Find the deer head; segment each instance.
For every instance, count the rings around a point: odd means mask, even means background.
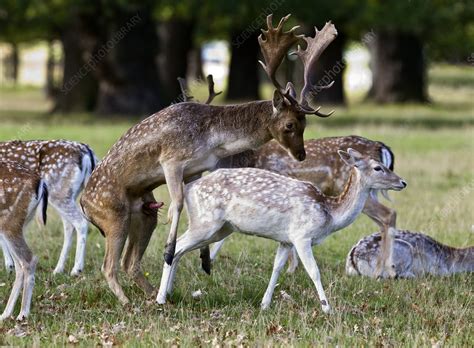
[[[329,117],[333,113],[325,114],[319,112],[319,108],[314,109],[309,104],[308,98],[316,92],[332,86],[332,83],[326,86],[318,86],[311,83],[312,74],[314,74],[314,67],[317,60],[326,47],[336,38],[337,32],[333,24],[327,23],[321,31],[316,30],[315,38],[296,35],[295,31],[299,26],[294,27],[288,31],[284,32],[283,27],[290,15],[283,17],[275,29],[273,26],[271,13],[267,18],[267,30],[263,30],[258,39],[265,62],[259,61],[276,89],[273,95],[273,112],[272,117],[274,121],[269,129],[272,135],[296,160],[303,161],[306,156],[304,148],[303,135],[306,124],[305,115],[310,114],[322,117]],[[304,67],[304,86],[298,99],[294,86],[291,82],[287,83],[286,88],[282,87],[276,78],[276,72],[288,50],[300,40],[306,41],[307,46],[305,50],[299,46],[295,54],[302,60]]]
[[[361,174],[361,179],[364,185],[368,188],[372,189],[389,190],[387,189],[398,191],[403,189],[408,185],[405,181],[381,163],[369,157],[364,156],[357,151],[351,148],[346,151],[338,150],[339,155],[344,162],[348,165],[356,168]]]

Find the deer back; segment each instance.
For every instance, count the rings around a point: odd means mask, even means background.
[[[84,180],[84,177],[94,169],[96,160],[93,151],[86,145],[81,143],[63,140],[53,140],[49,141],[13,141],[0,143],[0,151],[1,159],[17,162],[19,164],[42,177],[48,185],[52,197],[64,197],[77,193]]]
[[[228,168],[251,167],[264,169],[305,181],[309,181],[319,188],[327,195],[337,195],[342,192],[351,172],[351,167],[345,164],[336,151],[342,149],[352,148],[369,157],[381,162],[389,168],[393,170],[394,156],[389,147],[383,143],[356,136],[345,136],[343,137],[329,137],[304,141],[307,155],[306,159],[302,162],[294,160],[277,142],[271,141],[254,151],[247,151],[225,158],[218,162],[217,168]]]

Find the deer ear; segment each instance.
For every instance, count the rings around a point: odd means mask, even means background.
[[[356,161],[361,160],[363,159],[363,155],[359,152],[351,148],[348,148],[347,151]]]
[[[286,86],[285,92],[289,94],[289,95],[295,99],[297,99],[296,92],[294,85],[290,82],[288,82]]]
[[[343,161],[345,163],[350,166],[354,166],[355,165],[355,161],[353,157],[347,152],[342,150],[338,150],[338,153],[340,157]]]
[[[273,108],[277,110],[281,110],[285,104],[284,96],[282,95],[280,91],[276,90],[275,89],[273,96],[272,102]]]

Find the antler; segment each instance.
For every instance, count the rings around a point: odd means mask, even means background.
[[[179,77],[177,79],[179,83],[182,94],[183,101],[186,102],[191,101],[194,97],[188,94],[188,90],[187,83],[186,79]]]
[[[272,14],[267,16],[267,24],[268,30],[262,30],[262,34],[258,38],[258,40],[265,62],[259,61],[259,62],[263,67],[274,86],[284,95],[285,92],[275,77],[276,72],[288,50],[292,46],[303,36],[299,35],[295,35],[294,31],[300,27],[296,26],[286,32],[283,32],[283,26],[291,15],[290,14],[282,18],[276,28],[273,27],[272,18]]]
[[[331,22],[327,22],[321,31],[318,31],[315,26],[315,38],[307,37],[302,38],[306,41],[307,45],[305,51],[298,45],[298,49],[295,53],[302,60],[304,67],[304,86],[301,92],[299,103],[303,109],[310,111],[313,110],[313,112],[310,112],[322,117],[327,117],[331,115],[333,111],[328,114],[319,113],[318,110],[314,110],[309,106],[307,98],[311,94],[329,88],[333,85],[334,81],[327,85],[319,86],[311,84],[311,78],[314,74],[315,64],[321,54],[326,48],[337,36],[337,31],[335,27]]]
[[[216,96],[220,95],[223,92],[215,92],[214,87],[213,75],[211,74],[207,76],[208,89],[209,93],[208,100],[204,103],[206,104],[210,104]],[[195,98],[193,96],[188,94],[189,90],[188,91],[187,83],[186,79],[179,77],[177,77],[182,93],[183,102],[188,102]]]
[[[273,27],[272,18],[272,14],[267,16],[267,24],[268,30],[263,30],[258,39],[265,62],[259,61],[273,84],[289,103],[299,112],[307,114],[314,114],[321,117],[328,117],[334,112],[332,111],[328,114],[324,114],[319,112],[320,107],[316,109],[310,108],[307,98],[308,94],[322,90],[331,87],[333,82],[326,86],[313,86],[310,79],[314,71],[314,65],[320,55],[324,50],[334,39],[338,35],[335,27],[329,21],[319,33],[316,28],[316,34],[314,38],[308,38],[303,35],[295,35],[294,31],[300,27],[298,25],[286,32],[283,32],[283,27],[290,15],[283,17],[276,28]],[[300,57],[304,65],[304,86],[300,96],[300,100],[297,102],[295,90],[292,84],[289,82],[284,90],[277,80],[275,74],[289,48],[299,41],[300,39],[304,39],[307,44],[306,50],[302,50],[300,45],[295,53]]]
[[[209,96],[205,104],[210,104],[216,96],[220,95],[222,92],[223,91],[219,92],[216,93],[214,89],[214,83],[212,74],[211,74],[207,76],[207,77]]]

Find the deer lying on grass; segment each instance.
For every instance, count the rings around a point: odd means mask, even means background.
[[[186,186],[185,193],[189,222],[189,229],[178,239],[176,253],[171,266],[165,263],[157,300],[160,305],[166,302],[166,295],[171,293],[178,262],[185,253],[221,240],[236,230],[246,234],[254,235],[274,240],[280,243],[276,254],[272,276],[261,305],[264,310],[270,305],[272,295],[280,272],[286,262],[290,250],[294,246],[307,272],[314,283],[324,312],[329,312],[330,308],[320,280],[320,274],[312,252],[312,245],[321,243],[328,235],[351,224],[361,212],[372,189],[400,190],[406,187],[406,183],[382,163],[364,156],[351,148],[346,152],[339,150],[340,157],[352,168],[351,174],[342,193],[336,197],[326,196],[311,184],[264,170],[252,168],[232,169],[220,169]]]
[[[272,101],[256,101],[238,105],[215,106],[189,102],[175,104],[156,113],[130,129],[111,149],[93,173],[81,199],[83,210],[91,222],[99,228],[106,238],[106,250],[102,270],[110,288],[123,304],[130,302],[117,280],[117,269],[127,236],[128,242],[121,266],[147,294],[152,294],[153,288],[140,270],[140,262],[157,222],[156,214],[151,213],[156,202],[151,191],[162,184],[167,184],[171,200],[169,211],[171,225],[164,256],[166,263],[171,265],[175,251],[178,224],[183,205],[183,183],[186,179],[213,168],[219,159],[250,149],[256,149],[273,138],[294,157],[301,161],[305,159],[303,136],[306,114],[313,114],[322,117],[328,116],[309,106],[308,99],[313,92],[329,86],[313,86],[310,81],[318,57],[337,34],[334,26],[328,22],[314,38],[307,38],[293,34],[296,27],[287,32],[282,29],[289,16],[282,18],[277,28],[273,28],[271,15],[267,18],[268,29],[259,39],[265,62],[264,68],[275,87]],[[307,43],[306,50],[299,49],[297,53],[304,63],[305,85],[298,101],[291,82],[284,89],[275,78],[276,71],[290,47],[304,39]]]
[[[396,230],[391,227],[390,232],[392,238],[393,244],[389,250],[393,250],[394,269],[398,277],[407,278],[412,278],[422,276],[428,274],[439,276],[462,272],[474,272],[474,247],[462,248],[460,249],[447,246],[440,243],[426,235],[403,230]],[[376,260],[380,247],[381,237],[379,233],[375,233],[362,239],[352,248],[347,257],[346,264],[346,273],[350,275],[361,275],[371,277],[377,276],[375,271],[376,267]]]
[[[70,275],[76,276],[83,271],[88,227],[88,222],[83,216],[76,201],[79,194],[89,177],[95,166],[96,158],[89,146],[80,143],[62,140],[54,140],[52,141],[20,141],[0,142],[0,160],[7,160],[16,162],[41,176],[49,188],[49,202],[61,216],[64,228],[64,242],[58,262],[54,270],[54,274],[63,273],[72,242],[74,229],[77,235],[75,262]],[[10,273],[13,269],[13,259],[6,250],[4,244],[2,244],[6,268]]]
[[[364,155],[382,163],[392,171],[394,164],[394,155],[388,146],[382,143],[357,136],[345,136],[314,139],[305,141],[306,159],[302,162],[297,162],[289,156],[274,142],[269,142],[256,151],[249,151],[224,159],[218,163],[217,167],[224,168],[251,167],[269,170],[283,175],[310,182],[321,190],[324,194],[334,196],[343,191],[345,183],[350,176],[352,167],[346,164],[337,153],[339,149],[353,148]],[[390,227],[395,227],[396,219],[396,212],[390,208],[383,205],[378,201],[377,190],[372,190],[365,204],[363,212],[379,225],[382,233],[382,244],[386,248],[380,248],[377,273],[391,277],[395,276],[389,254],[390,236],[386,234]],[[210,253],[210,259],[214,261],[225,240],[214,244]],[[288,270],[291,273],[296,269],[298,262],[294,248]],[[202,252],[203,262],[203,268],[209,273],[208,260],[204,257],[208,252],[206,247]]]
[[[0,161],[0,237],[4,242],[4,246],[13,258],[16,272],[16,277],[5,309],[0,318],[1,322],[12,315],[16,302],[23,288],[20,312],[16,320],[22,320],[29,314],[33,289],[35,280],[35,270],[38,259],[32,253],[25,241],[23,234],[24,229],[33,216],[38,205],[42,206],[40,210],[42,222],[46,223],[46,213],[48,192],[44,181],[35,172],[31,172],[27,169],[14,162]]]

